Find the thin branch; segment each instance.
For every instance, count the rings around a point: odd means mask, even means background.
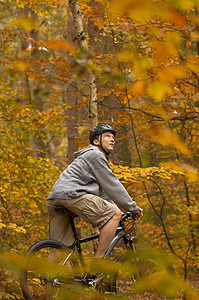
[[[163,201],[162,200],[162,204],[160,210],[160,217],[162,217],[163,213],[163,209],[165,205],[166,201],[165,197],[164,196],[161,188],[158,183],[154,181],[151,179],[152,182],[154,182],[152,183],[156,185],[159,190],[161,196]]]
[[[192,105],[189,100],[187,95],[184,90],[183,90],[179,81],[177,83],[179,88],[184,96],[190,108],[196,117],[197,118],[199,119],[199,114],[196,112],[195,111]]]
[[[192,120],[199,117],[199,113],[197,112],[189,112],[185,114],[185,115],[173,117],[168,120],[170,121],[174,121],[176,120],[181,121]],[[131,107],[127,106],[129,107],[123,107],[124,110],[131,110],[139,112],[144,114],[150,117],[155,118],[160,121],[164,121],[164,118],[160,116],[152,114],[137,108]],[[99,106],[107,107],[111,110],[118,109],[115,106],[111,107],[110,106],[103,103],[98,103]],[[194,116],[187,117],[191,114],[194,114]]]
[[[198,85],[187,80],[186,82],[185,80],[186,83],[195,87],[198,89],[199,89],[199,85]]]

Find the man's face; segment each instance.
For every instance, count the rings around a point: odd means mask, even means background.
[[[105,132],[103,133],[102,134],[102,147],[109,153],[113,151],[115,143],[115,139],[114,135],[110,132]],[[98,142],[95,142],[95,145],[100,145],[100,136],[96,141]]]

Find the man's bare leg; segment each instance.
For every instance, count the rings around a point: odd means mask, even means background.
[[[107,248],[112,240],[114,236],[120,220],[121,218],[121,214],[122,214],[120,209],[118,209],[111,219],[102,227],[99,238],[98,247],[95,256],[96,258],[100,258],[104,257],[105,252]]]

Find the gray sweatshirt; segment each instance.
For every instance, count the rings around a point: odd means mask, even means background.
[[[62,199],[72,199],[87,193],[96,195],[104,199],[116,204],[125,210],[131,212],[135,214],[140,212],[140,208],[136,204],[136,202],[132,200],[125,188],[111,170],[110,166],[104,154],[95,146],[89,144],[89,146],[79,151],[75,152],[75,159],[61,174],[59,178],[54,185],[47,199],[48,200],[57,198]]]

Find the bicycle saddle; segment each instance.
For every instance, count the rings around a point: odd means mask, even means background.
[[[63,214],[70,213],[71,213],[71,211],[65,207],[61,205],[57,206],[55,206],[54,209],[56,211]]]
[[[78,216],[79,215],[77,215],[65,207],[61,205],[57,205],[59,206],[56,206],[55,205],[54,210],[60,213],[61,214],[65,214],[70,215],[74,218]]]

